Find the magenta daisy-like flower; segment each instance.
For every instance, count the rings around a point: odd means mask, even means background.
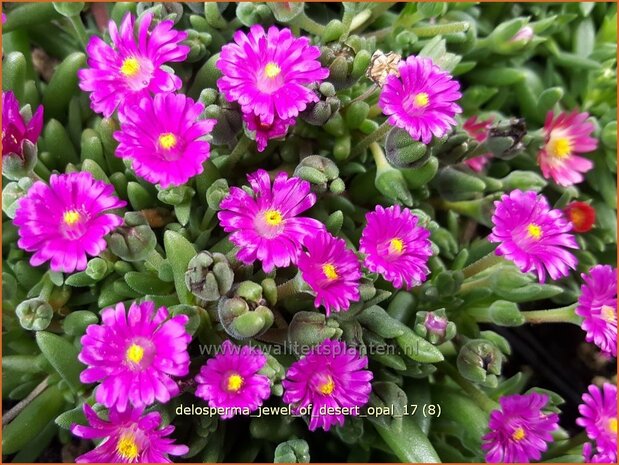
[[[135,18],[128,12],[121,23],[120,31],[114,22],[110,20],[108,28],[112,43],[112,47],[98,37],[92,37],[86,49],[89,68],[80,70],[78,74],[81,89],[90,92],[91,107],[96,113],[101,113],[106,117],[110,117],[118,107],[136,106],[142,98],[154,93],[175,91],[181,87],[182,83],[180,78],[165,70],[162,66],[170,62],[183,62],[187,57],[191,48],[180,43],[188,36],[186,32],[173,30],[173,21],[169,20],[160,22],[149,32],[153,17],[151,13],[143,15],[138,26],[137,39],[134,30]]]
[[[14,93],[10,91],[2,92],[2,157],[13,154],[23,158],[23,144],[26,139],[33,144],[36,144],[43,127],[43,107],[39,106],[30,120],[26,122],[20,113],[20,105]]]
[[[499,399],[500,408],[491,412],[489,420],[489,433],[483,436],[482,450],[486,453],[486,461],[490,463],[528,463],[532,460],[540,460],[542,452],[546,451],[548,442],[553,440],[551,433],[558,428],[558,414],[544,411],[548,403],[548,396],[536,393],[530,393],[523,395],[514,395],[504,396]]]
[[[195,379],[198,384],[195,395],[207,401],[211,408],[225,408],[222,418],[231,418],[237,413],[250,412],[258,409],[271,393],[269,377],[258,373],[265,365],[267,361],[266,356],[258,349],[247,346],[239,347],[226,340],[222,346],[222,351],[203,365]]]
[[[262,121],[260,117],[252,113],[243,113],[243,119],[247,128],[253,134],[253,138],[255,139],[258,151],[261,152],[265,149],[269,140],[274,139],[281,138],[285,136],[290,126],[295,124],[294,118],[283,120],[276,116],[271,123],[266,123]]]
[[[181,94],[167,93],[141,99],[138,106],[127,106],[118,114],[122,129],[113,135],[120,143],[115,151],[117,156],[131,159],[133,168],[137,175],[152,183],[158,183],[163,188],[185,184],[191,177],[200,174],[203,170],[203,164],[210,154],[210,145],[205,139],[216,124],[216,119],[198,119],[205,106]]]
[[[482,143],[487,139],[493,120],[493,118],[489,118],[484,120],[478,120],[477,116],[475,115],[465,121],[462,127],[470,137],[474,138],[477,142]],[[475,172],[481,172],[492,156],[492,153],[488,153],[465,160],[464,163]]]
[[[617,449],[617,386],[606,382],[601,389],[594,385],[590,385],[588,389],[588,393],[584,393],[582,397],[582,403],[579,407],[579,411],[581,415],[575,422],[584,428],[588,437],[596,443],[598,451],[603,454],[616,453]]]
[[[48,185],[41,181],[35,182],[24,197],[20,199],[13,222],[17,226],[19,236],[18,245],[21,249],[34,253],[30,260],[31,266],[38,266],[50,259],[52,271],[72,272],[87,269],[87,255],[96,256],[107,247],[104,237],[123,222],[120,216],[106,212],[112,209],[124,207],[126,202],[115,197],[113,186],[96,179],[87,171],[67,174],[52,174]]]
[[[189,358],[187,347],[192,338],[184,328],[189,318],[185,315],[179,315],[169,318],[169,312],[164,306],[156,310],[153,302],[147,301],[140,304],[134,302],[127,312],[123,303],[119,303],[113,308],[107,308],[101,312],[102,324],[88,326],[86,333],[81,339],[82,349],[78,357],[81,362],[88,366],[80,375],[80,380],[84,383],[101,382],[96,391],[96,401],[108,407],[114,407],[120,411],[125,411],[130,404],[135,407],[147,406],[157,401],[164,404],[179,393],[179,387],[172,377],[182,377],[189,373]]]
[[[359,415],[361,409],[369,400],[373,375],[368,369],[368,358],[364,355],[360,355],[356,349],[348,347],[343,342],[326,339],[301,359],[290,366],[282,383],[284,390],[283,401],[291,405],[295,414],[308,411],[310,417],[309,428],[312,432],[319,427],[328,431],[332,425],[344,425],[345,415],[336,413],[328,414],[327,408],[334,412],[346,408],[354,416]]]
[[[616,357],[617,353],[617,270],[610,265],[596,265],[586,274],[581,275],[584,283],[581,287],[581,292],[576,310],[576,314],[583,317],[582,328],[586,333],[586,341],[595,343],[605,354]]]
[[[392,125],[406,130],[414,140],[420,140],[425,144],[429,143],[433,136],[441,137],[450,131],[457,123],[453,117],[463,110],[455,103],[461,96],[459,83],[448,73],[432,62],[430,58],[411,56],[398,64],[399,76],[391,74],[387,77],[379,99],[378,103],[384,114],[389,117],[388,121]]]
[[[175,429],[172,425],[161,427],[162,420],[160,412],[153,412],[143,415],[143,408],[130,408],[123,412],[112,408],[109,413],[109,420],[101,419],[89,404],[83,404],[83,410],[89,425],[85,426],[75,424],[70,428],[73,434],[84,439],[103,439],[96,448],[76,458],[76,463],[170,463],[169,455],[178,456],[186,454],[189,450],[188,446],[175,444],[173,439],[169,437]]]
[[[617,463],[617,455],[616,451],[608,451],[602,452],[598,450],[594,450],[594,446],[590,443],[585,443],[583,446],[583,458],[585,463]]]
[[[220,205],[221,210],[217,215],[225,232],[231,232],[230,241],[240,248],[236,258],[249,265],[256,260],[261,260],[264,272],[270,272],[276,267],[285,267],[297,262],[304,236],[313,235],[324,229],[324,225],[315,219],[296,217],[301,213],[312,207],[316,201],[316,196],[310,192],[310,183],[297,177],[290,177],[284,172],[279,172],[272,185],[268,174],[264,169],[247,176],[253,191],[253,195],[240,188],[232,187],[229,193]]]
[[[582,153],[591,152],[597,148],[597,140],[589,136],[594,130],[594,124],[585,120],[589,117],[589,113],[579,113],[575,111],[571,113],[561,113],[555,118],[553,112],[548,113],[544,126],[545,142],[538,155],[538,162],[545,178],[552,178],[558,185],[569,186],[582,182],[584,178],[582,174],[587,172],[593,168],[593,161],[577,155]]]
[[[337,312],[348,310],[351,302],[358,301],[360,297],[359,282],[362,276],[361,267],[356,255],[353,251],[348,249],[344,240],[333,236],[326,231],[321,231],[305,238],[304,245],[307,251],[299,256],[298,265],[303,279],[312,289],[316,295],[314,303],[315,307],[324,306],[328,316],[333,311]]]
[[[579,248],[571,232],[572,227],[571,223],[560,210],[550,208],[546,198],[531,191],[523,192],[519,190],[515,190],[508,194],[503,195],[500,201],[495,202],[496,207],[492,220],[494,226],[488,240],[499,244],[495,253],[502,256],[511,261],[523,272],[536,271],[540,282],[544,284],[547,272],[553,280],[568,275],[570,268],[574,269],[577,264],[577,258],[565,248]]]
[[[235,42],[223,46],[216,66],[224,73],[217,83],[220,90],[228,100],[238,102],[245,113],[255,113],[265,124],[270,124],[276,116],[283,120],[296,117],[300,112],[306,109],[308,103],[319,101],[318,96],[305,85],[321,81],[329,75],[328,69],[322,67],[317,59],[320,55],[320,48],[310,45],[310,41],[307,37],[295,38],[289,28],[280,29],[272,25],[266,32],[261,25],[253,25],[248,34],[239,30],[233,36]]]
[[[375,210],[366,215],[367,224],[363,231],[360,241],[360,252],[366,254],[365,265],[372,272],[380,274],[397,288],[405,287],[409,289],[424,282],[429,271],[427,264],[428,260],[432,253],[429,231],[418,225],[418,218],[408,209],[397,205],[386,208],[378,205]]]

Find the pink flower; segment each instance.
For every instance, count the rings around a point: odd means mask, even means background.
[[[616,357],[617,353],[617,270],[609,265],[596,265],[586,274],[581,275],[584,281],[576,310],[576,314],[583,317],[582,328],[586,333],[586,341],[595,343],[606,355]]]
[[[249,265],[256,260],[261,260],[264,272],[270,272],[276,267],[285,267],[297,263],[304,237],[315,234],[324,229],[324,225],[315,219],[296,216],[312,207],[316,201],[316,194],[310,193],[310,183],[297,177],[290,177],[284,172],[278,173],[272,187],[268,172],[260,169],[247,177],[253,191],[251,195],[241,188],[232,187],[228,195],[220,204],[221,211],[217,215],[225,232],[231,232],[230,241],[240,248],[236,258]]]
[[[316,294],[314,303],[315,307],[324,306],[328,316],[332,311],[338,312],[348,310],[352,301],[358,301],[360,297],[359,282],[362,276],[360,264],[354,252],[346,248],[346,244],[344,240],[333,236],[324,230],[305,237],[304,245],[307,251],[299,257],[298,266],[304,280]]]
[[[245,123],[248,130],[253,133],[253,137],[256,142],[258,151],[261,152],[265,149],[269,140],[281,138],[285,136],[290,126],[295,124],[295,120],[292,118],[286,120],[282,120],[277,115],[271,123],[266,123],[261,120],[261,118],[252,113],[243,113],[243,120]]]
[[[264,354],[258,349],[247,346],[239,347],[226,340],[222,346],[222,352],[210,359],[201,367],[200,372],[196,377],[197,387],[195,395],[207,401],[212,408],[222,408],[226,411],[220,416],[223,418],[231,418],[238,412],[257,410],[271,394],[269,377],[258,373],[265,365],[267,360]]]
[[[597,147],[597,140],[589,136],[594,130],[594,124],[585,120],[589,117],[589,113],[579,113],[575,111],[571,113],[560,113],[555,120],[553,112],[549,112],[544,125],[545,143],[538,155],[538,162],[545,178],[552,178],[558,185],[569,186],[582,182],[584,178],[582,174],[587,172],[593,168],[593,162],[586,158],[578,156],[577,154],[594,151]]]
[[[178,456],[186,454],[189,450],[187,446],[174,444],[174,440],[168,437],[175,430],[174,426],[161,427],[162,418],[160,412],[153,412],[143,415],[143,408],[130,408],[122,413],[113,408],[109,411],[109,421],[101,419],[89,404],[83,404],[83,411],[90,426],[84,426],[75,424],[70,428],[73,434],[84,439],[103,439],[93,450],[77,457],[76,462],[81,463],[170,463],[169,455]]]
[[[547,272],[553,280],[568,275],[570,268],[575,269],[577,262],[576,257],[565,249],[567,248],[576,249],[578,246],[573,235],[569,233],[573,227],[559,209],[551,209],[547,201],[543,196],[531,191],[525,192],[515,190],[508,194],[503,195],[500,201],[495,202],[496,209],[492,218],[493,227],[492,232],[488,237],[488,241],[500,243],[495,253],[502,256],[511,261],[523,272],[536,271],[540,282],[545,282]]]
[[[217,65],[224,75],[217,83],[220,90],[229,101],[237,101],[245,113],[253,113],[267,124],[271,124],[276,116],[283,120],[296,117],[300,112],[306,109],[308,103],[319,101],[318,95],[304,85],[321,81],[329,75],[328,69],[322,67],[317,59],[320,55],[320,48],[310,45],[310,41],[307,37],[295,38],[289,29],[280,29],[271,25],[267,33],[261,25],[252,25],[248,34],[240,30],[234,33],[234,42],[223,46]]]
[[[482,143],[488,138],[489,130],[493,122],[493,118],[489,118],[484,120],[478,120],[476,114],[466,120],[462,127],[470,137],[474,138],[477,142]],[[465,164],[475,172],[481,172],[492,156],[492,153],[487,153],[476,157],[470,158],[464,161]]]
[[[384,114],[389,117],[388,121],[392,125],[406,130],[414,140],[420,140],[425,144],[429,143],[433,136],[441,137],[449,132],[456,123],[454,116],[463,110],[455,103],[461,96],[459,83],[453,79],[449,73],[441,69],[428,58],[410,56],[398,64],[399,76],[392,74],[388,75],[381,93],[378,103]]]
[[[122,129],[113,135],[120,143],[115,151],[117,156],[131,159],[133,168],[137,175],[152,183],[159,183],[162,188],[182,185],[192,177],[202,173],[204,163],[210,156],[210,146],[205,138],[215,126],[216,120],[199,118],[205,106],[181,94],[167,93],[143,98],[137,106],[126,106],[118,113]]]
[[[87,255],[96,256],[107,247],[104,237],[122,223],[122,218],[117,215],[105,212],[109,210],[124,207],[127,203],[115,197],[113,186],[97,180],[87,171],[67,174],[51,174],[49,186],[41,181],[35,182],[26,195],[20,199],[13,222],[17,226],[19,237],[18,246],[29,252],[35,252],[30,261],[31,266],[38,266],[51,259],[51,270],[69,273],[86,269]]]
[[[39,106],[30,120],[26,123],[20,113],[20,104],[12,91],[2,92],[2,157],[13,154],[23,159],[23,144],[26,139],[33,144],[36,144],[43,127],[43,107]]]
[[[617,463],[617,455],[616,451],[608,451],[602,452],[598,450],[594,451],[594,446],[590,443],[585,443],[583,446],[583,458],[585,463]]]
[[[360,252],[366,254],[365,265],[371,272],[380,274],[397,288],[405,287],[409,289],[425,281],[429,270],[427,266],[427,262],[432,253],[429,231],[418,225],[418,218],[408,209],[397,205],[386,208],[378,205],[375,210],[366,215],[367,224],[362,233],[360,241]]]
[[[185,315],[179,315],[169,318],[169,311],[164,307],[155,310],[155,304],[149,300],[139,304],[134,302],[127,312],[123,303],[118,303],[115,308],[104,309],[101,313],[102,325],[89,325],[81,341],[83,347],[78,357],[81,362],[88,366],[79,376],[82,383],[100,382],[95,394],[97,402],[123,412],[131,406],[140,408],[158,402],[165,403],[179,393],[179,387],[172,377],[182,377],[189,373],[189,357],[187,347],[192,338],[184,328],[189,318]]]
[[[500,408],[491,412],[488,426],[490,431],[483,438],[482,448],[486,453],[486,461],[490,463],[528,463],[532,460],[539,461],[542,452],[546,451],[548,442],[553,440],[551,433],[558,428],[558,414],[544,411],[548,403],[548,396],[536,393],[521,395],[512,395],[504,396],[499,399]]]
[[[584,428],[588,437],[593,441],[595,441],[598,451],[603,454],[617,453],[617,389],[615,385],[606,382],[601,389],[594,385],[590,385],[588,389],[588,393],[584,393],[582,397],[582,403],[579,407],[579,411],[581,415],[575,422]]]
[[[78,71],[80,89],[90,92],[91,107],[96,113],[101,113],[106,117],[110,117],[118,107],[136,106],[142,98],[158,92],[171,92],[180,88],[182,83],[180,78],[165,70],[162,66],[170,62],[183,62],[187,57],[191,48],[180,43],[187,37],[187,32],[175,31],[171,20],[162,21],[149,32],[149,28],[153,19],[152,13],[144,14],[140,21],[136,39],[134,32],[134,17],[127,12],[119,31],[113,20],[109,22],[109,32],[112,42],[112,47],[98,37],[92,37],[86,49],[89,68]]]
[[[364,406],[369,400],[371,389],[372,372],[367,370],[368,358],[359,354],[354,348],[348,348],[345,343],[326,339],[319,345],[311,349],[309,353],[300,360],[292,364],[286,374],[286,379],[282,381],[284,389],[283,401],[292,405],[294,414],[299,414],[300,409],[310,409],[310,419],[309,428],[312,432],[319,427],[327,431],[335,424],[342,426],[345,419],[343,414],[327,414],[325,409],[330,408],[339,409],[346,408],[350,409],[352,415],[358,416],[360,407]]]

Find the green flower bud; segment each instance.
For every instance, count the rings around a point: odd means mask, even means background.
[[[160,201],[168,205],[177,206],[187,202],[195,195],[195,190],[187,186],[179,186],[175,187],[171,187],[163,190],[159,190],[157,197]]]
[[[188,35],[184,42],[185,45],[189,46],[190,50],[189,54],[186,62],[193,63],[203,60],[208,54],[208,47],[212,41],[212,37],[210,34],[203,32],[199,32],[192,29],[187,29],[186,31]]]
[[[202,251],[189,261],[188,270],[185,274],[185,282],[189,290],[196,296],[206,301],[215,301],[230,291],[234,280],[234,273],[226,256],[220,253],[213,253],[206,251]]]
[[[229,187],[226,178],[220,178],[210,185],[206,192],[206,200],[209,207],[213,210],[218,211],[221,201],[228,195],[229,191]]]
[[[108,236],[108,242],[111,252],[126,261],[142,261],[153,251],[157,243],[157,239],[155,235],[144,216],[141,212],[127,212],[124,216],[124,224],[118,228]]]
[[[91,278],[96,281],[100,281],[108,275],[113,271],[113,264],[104,259],[98,257],[94,257],[88,262],[85,274]]]
[[[309,446],[305,440],[301,439],[292,439],[277,445],[274,454],[274,463],[309,463],[310,459]]]
[[[302,311],[295,314],[288,328],[288,340],[293,346],[312,347],[320,343],[326,339],[338,339],[343,333],[337,321],[333,319],[329,319],[322,313]]]
[[[266,23],[272,22],[273,15],[270,9],[266,3],[243,2],[239,2],[236,9],[236,15],[239,20],[244,26],[249,27],[255,24]]]
[[[14,180],[19,180],[30,175],[38,161],[37,152],[37,145],[24,138],[22,145],[22,154],[7,154],[2,156],[2,173],[7,179]]]
[[[320,59],[323,66],[330,69],[329,82],[332,83],[336,90],[341,90],[352,86],[365,72],[369,64],[371,58],[369,52],[362,50],[356,53],[354,48],[348,44],[337,42],[321,47],[321,55]]]
[[[490,128],[488,138],[485,142],[485,144],[495,157],[508,160],[514,157],[524,150],[525,147],[522,141],[527,132],[525,119],[512,118],[512,119],[500,123]]]
[[[467,379],[471,381],[487,387],[493,388],[498,385],[498,377],[501,373],[503,358],[502,352],[491,342],[481,339],[475,339],[467,342],[461,349],[457,358],[457,367],[461,374]]]
[[[317,155],[311,155],[303,159],[297,166],[294,172],[294,176],[299,177],[311,183],[313,192],[319,193],[323,193],[330,189],[330,183],[342,181],[339,177],[339,170],[336,164],[330,159]]]
[[[2,192],[2,207],[3,211],[9,218],[13,219],[17,208],[19,204],[19,199],[26,195],[33,182],[32,178],[21,178],[18,182],[8,182]],[[3,157],[3,161],[10,157]]]
[[[487,330],[487,331],[480,331],[480,337],[494,344],[503,354],[507,355],[511,355],[511,348],[506,338],[496,333],[497,332]]]
[[[41,298],[33,298],[21,302],[17,307],[15,311],[22,327],[27,330],[40,331],[46,329],[49,325],[53,317],[53,310],[50,304]]]
[[[525,318],[521,313],[516,303],[503,300],[497,300],[491,304],[488,310],[491,321],[500,326],[519,326],[525,323]]]
[[[203,104],[205,108],[215,103],[219,94],[217,90],[212,88],[206,88],[201,91],[198,101]]]
[[[281,381],[285,376],[285,369],[282,365],[276,358],[271,355],[267,353],[266,355],[267,361],[263,368],[258,372],[269,378],[272,386],[281,383]]]
[[[434,345],[439,345],[452,339],[456,334],[457,329],[455,323],[448,320],[445,309],[438,310],[429,312],[423,311],[417,313],[416,316],[414,328],[415,333],[427,340]]]
[[[218,309],[219,320],[226,332],[233,337],[239,339],[243,339],[258,336],[262,334],[272,326],[274,319],[273,315],[270,309],[262,305],[256,306],[254,310],[250,310],[250,307],[246,301],[239,297],[229,298],[223,297],[219,300]]]
[[[528,41],[524,41],[518,35],[528,21],[527,18],[519,17],[502,23],[497,26],[491,34],[486,38],[486,42],[491,50],[496,53],[501,54],[508,55],[518,51],[524,47]]]

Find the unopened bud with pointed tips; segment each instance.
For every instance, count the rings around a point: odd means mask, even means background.
[[[206,251],[202,251],[189,261],[187,272],[185,274],[185,282],[189,290],[196,296],[206,301],[215,301],[230,291],[234,280],[234,273],[226,256],[220,253],[213,253]]]
[[[427,312],[423,311],[417,313],[414,329],[417,334],[435,345],[439,345],[453,338],[456,334],[456,326],[454,322],[449,321],[446,315],[445,309],[439,309],[439,310]]]
[[[459,371],[466,379],[484,386],[492,388],[498,386],[498,377],[501,373],[502,365],[504,357],[500,349],[490,341],[482,339],[475,339],[467,342],[461,349],[457,358],[457,366]]]
[[[124,216],[124,220],[123,224],[107,237],[111,252],[126,261],[142,261],[153,251],[157,243],[157,239],[143,214],[139,212],[127,212]]]
[[[41,298],[33,298],[20,303],[15,310],[22,327],[27,330],[40,331],[46,329],[49,325],[53,316],[53,310],[50,304]]]

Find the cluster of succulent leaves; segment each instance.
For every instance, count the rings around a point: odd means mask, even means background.
[[[129,11],[173,19],[178,29],[188,30],[189,60],[172,66],[185,84],[181,91],[205,104],[205,115],[218,120],[204,172],[184,186],[161,190],[137,177],[115,153],[116,119],[103,119],[90,111],[88,96],[77,88],[77,70],[86,66],[85,35],[100,32],[93,5],[37,3],[9,4],[3,31],[3,90],[12,90],[23,105],[45,107],[45,124],[33,172],[46,181],[52,172],[86,171],[114,185],[117,195],[129,202],[123,225],[108,238],[108,250],[89,261],[87,270],[69,275],[29,266],[27,254],[16,247],[17,233],[11,222],[16,202],[33,181],[3,179],[2,272],[2,395],[8,407],[25,398],[27,405],[3,427],[3,454],[14,454],[13,461],[34,461],[53,444],[62,444],[62,458],[72,460],[85,446],[72,439],[67,427],[81,419],[81,404],[92,401],[92,386],[80,384],[79,339],[89,324],[98,323],[101,310],[118,302],[148,299],[190,317],[192,368],[204,363],[198,344],[217,344],[229,336],[270,347],[287,342],[314,344],[328,337],[395,349],[369,355],[374,378],[370,406],[395,406],[395,415],[350,419],[330,433],[310,433],[303,421],[286,415],[224,421],[205,416],[176,416],[175,407],[195,403],[190,380],[182,381],[185,393],[168,404],[154,407],[177,427],[176,438],[191,448],[185,459],[198,462],[272,460],[279,462],[305,462],[312,459],[367,461],[482,461],[480,442],[487,426],[488,413],[501,395],[527,390],[527,375],[502,376],[502,365],[510,358],[510,344],[492,328],[524,325],[523,309],[552,308],[576,302],[579,286],[577,275],[545,285],[507,265],[470,277],[462,270],[493,250],[486,237],[494,199],[513,189],[542,191],[558,209],[574,198],[589,201],[597,211],[596,229],[579,237],[578,271],[587,271],[593,264],[616,262],[616,5],[609,3],[530,4],[418,3],[126,3],[98,4],[117,23]],[[313,308],[312,296],[301,294],[278,300],[278,286],[294,276],[294,269],[266,273],[235,261],[233,247],[217,223],[216,211],[229,185],[243,185],[247,173],[259,168],[285,170],[309,181],[320,198],[310,214],[324,222],[330,231],[358,244],[365,213],[378,203],[410,206],[432,233],[435,255],[430,259],[431,279],[409,292],[395,290],[377,276],[367,276],[362,283],[362,301],[329,318]],[[284,141],[271,141],[263,154],[244,141],[240,113],[217,92],[215,60],[236,29],[258,23],[286,25],[322,48],[322,64],[330,69],[330,77],[316,89],[322,101],[301,116]],[[493,115],[499,124],[483,147],[460,129],[426,146],[393,129],[386,137],[384,156],[369,153],[369,137],[384,120],[366,72],[375,50],[429,56],[462,83],[464,115]],[[595,122],[599,148],[590,155],[596,166],[578,187],[563,188],[541,177],[535,160],[545,114],[554,108],[588,110]],[[428,311],[438,310],[452,321],[444,339],[428,334],[421,322]],[[269,355],[269,368],[275,395],[281,394],[281,377],[295,355]],[[476,176],[458,164],[472,153],[494,153],[488,173]],[[560,446],[568,434],[560,429],[546,457],[578,462],[579,452]],[[441,405],[441,415],[398,415],[406,404]],[[526,24],[535,34],[528,41],[509,41]],[[563,401],[551,393],[553,409]]]

